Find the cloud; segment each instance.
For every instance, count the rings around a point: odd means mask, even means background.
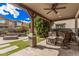
[[[19,16],[19,12],[15,9],[17,9],[21,10],[19,8],[14,6],[10,4],[8,4],[0,6],[0,14],[7,15],[9,15],[9,13],[13,15],[14,18],[17,18]],[[5,13],[5,11],[6,11],[6,12]]]
[[[31,21],[23,21],[21,22],[27,23],[31,23]]]
[[[30,18],[26,18],[26,20],[21,20],[21,22],[27,23],[31,23],[31,22]]]
[[[0,14],[6,15],[10,13],[4,12],[5,8],[6,10],[6,6],[4,5],[0,7]]]

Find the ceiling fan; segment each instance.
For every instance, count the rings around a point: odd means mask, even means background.
[[[50,8],[44,8],[44,10],[49,10],[51,11],[47,12],[47,14],[51,13],[53,11],[55,11],[53,12],[57,14],[59,12],[57,10],[61,9],[65,9],[67,7],[56,7],[60,4],[57,3],[52,4],[52,7]]]

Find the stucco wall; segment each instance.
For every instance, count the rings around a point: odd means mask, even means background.
[[[65,23],[65,25],[66,23],[65,28],[69,28],[73,29],[74,32],[75,26],[75,19],[71,19],[67,20],[69,19],[65,20],[59,21],[54,22],[54,23],[51,27],[52,29],[57,27],[56,26],[55,24],[61,24]],[[79,27],[79,18],[78,20],[78,29]]]
[[[8,25],[10,29],[15,28],[15,26],[14,22],[11,21],[10,20]]]

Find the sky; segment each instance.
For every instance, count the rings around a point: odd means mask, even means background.
[[[12,5],[8,3],[0,3],[0,16],[1,16],[7,19],[13,20],[17,20],[22,21],[27,23],[31,22],[30,17],[30,16],[27,11],[26,11],[22,9]]]

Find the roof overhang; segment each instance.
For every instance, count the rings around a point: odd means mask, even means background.
[[[75,16],[79,8],[79,3],[59,3],[59,6],[57,7],[63,6],[67,7],[64,9],[57,10],[60,14],[61,17],[58,16],[60,15],[55,14],[53,11],[49,14],[46,13],[50,10],[44,10],[44,8],[50,8],[51,6],[51,2],[50,4],[48,3],[19,3],[18,5],[25,9],[29,9],[31,11],[44,18],[48,20],[57,21],[64,20],[68,19],[75,18]]]

